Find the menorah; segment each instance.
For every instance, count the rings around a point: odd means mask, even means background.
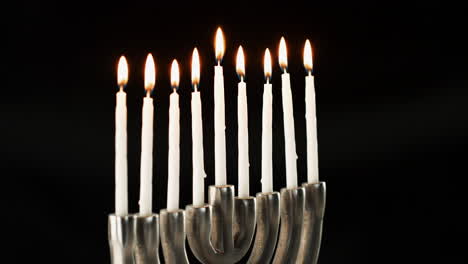
[[[199,207],[188,205],[185,210],[168,211],[162,209],[159,215],[141,216],[137,214],[126,216],[109,215],[108,234],[112,264],[137,264],[160,263],[159,246],[161,240],[165,263],[189,263],[185,245],[186,238],[195,257],[203,264],[222,263],[237,263],[246,255],[252,245],[252,251],[246,263],[252,264],[279,263],[317,263],[319,254],[326,197],[326,186],[324,182],[318,183],[304,183],[301,187],[281,189],[281,192],[259,193],[254,197],[242,198],[234,196],[235,190],[233,185],[209,186],[209,203]]]

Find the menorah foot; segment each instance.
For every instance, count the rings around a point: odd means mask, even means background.
[[[108,239],[110,248],[111,264],[134,264],[133,252],[134,242],[134,226],[133,219],[129,216],[118,216],[114,214],[110,214],[108,218]]]
[[[305,191],[303,187],[298,187],[294,188],[285,188],[281,189],[281,201],[280,205],[281,219],[281,229],[277,247],[273,263],[276,264],[283,264],[287,263],[296,264],[299,250],[302,232],[305,197]]]
[[[180,210],[168,212],[167,210],[161,210],[160,213],[161,222],[160,223],[161,240],[162,246],[165,263],[172,264],[188,264],[188,258],[186,253],[185,244],[186,233],[185,232],[185,219],[184,210]]]
[[[321,242],[323,221],[326,201],[326,186],[324,182],[314,184],[304,183],[303,186],[305,189],[306,198],[305,205],[303,231],[301,241],[301,245],[298,256],[298,263],[308,263],[317,264]]]
[[[278,234],[280,219],[280,194],[277,192],[272,192],[270,193],[258,193],[256,197],[257,203],[257,227],[256,236],[250,257],[247,263],[250,264],[259,264],[270,263],[272,257],[275,249]]]
[[[146,264],[150,263],[155,264],[160,264],[159,255],[159,216],[155,214],[148,216],[134,215],[132,217],[135,224],[134,232],[135,236],[134,243],[134,258],[136,264]]]

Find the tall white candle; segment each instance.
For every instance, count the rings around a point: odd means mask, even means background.
[[[214,106],[215,146],[215,185],[219,186],[222,185],[226,185],[226,153],[225,130],[225,115],[224,92],[224,84],[223,69],[220,64],[224,54],[224,40],[221,28],[218,28],[216,35],[216,57],[218,65],[215,66],[214,87]]]
[[[153,99],[149,96],[154,87],[155,83],[155,66],[153,56],[148,54],[145,67],[145,84],[146,96],[143,101],[142,116],[142,128],[141,149],[140,184],[140,190],[139,211],[141,215],[148,215],[152,214],[152,200],[153,178],[153,112],[154,114]]]
[[[241,198],[245,198],[249,197],[249,169],[248,126],[248,111],[247,100],[246,83],[244,82],[245,70],[244,55],[243,51],[242,46],[240,46],[237,55],[237,60],[236,69],[240,79],[238,86],[238,196]]]
[[[313,66],[311,45],[309,40],[306,40],[304,51],[304,65],[308,73],[305,79],[305,90],[306,116],[307,142],[307,161],[308,183],[319,183],[318,170],[318,154],[317,137],[316,114],[316,106],[315,95],[314,78],[312,75],[312,70]]]
[[[119,91],[116,95],[115,124],[115,214],[119,216],[123,216],[128,214],[128,210],[127,175],[128,171],[127,166],[127,117],[126,94],[123,90],[128,80],[128,67],[127,62],[124,56],[122,56],[119,61],[118,66],[118,79]]]
[[[271,61],[271,57],[270,53],[267,48],[265,52],[264,63],[264,68],[266,80],[266,84],[264,84],[263,101],[262,128],[262,181],[261,179],[262,187],[262,192],[264,193],[273,192],[273,174],[272,151],[272,128],[272,105],[273,101],[272,90],[272,86],[270,83],[271,74],[272,70]]]
[[[179,160],[180,158],[179,154],[180,150],[179,146],[180,130],[180,120],[179,97],[177,93],[177,89],[179,84],[179,70],[177,61],[174,59],[171,69],[171,84],[173,91],[170,97],[169,120],[169,142],[168,165],[168,182],[167,205],[167,211],[174,211],[179,209],[179,188],[180,176],[179,172],[180,168]]]
[[[292,94],[290,84],[290,79],[289,75],[286,71],[287,67],[287,55],[286,44],[284,38],[282,37],[280,42],[279,51],[279,62],[280,66],[283,71],[282,77],[282,95],[283,111],[284,127],[285,149],[286,171],[286,177],[287,188],[292,188],[297,187],[297,159],[295,137]]]
[[[191,108],[192,112],[192,155],[193,177],[193,205],[196,207],[200,207],[204,205],[204,183],[205,173],[204,169],[203,146],[202,116],[201,100],[198,88],[200,77],[200,65],[198,52],[196,47],[193,52],[192,61],[192,82],[194,90],[192,94]]]

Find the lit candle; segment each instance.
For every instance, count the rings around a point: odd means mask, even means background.
[[[204,179],[206,176],[204,169],[203,141],[202,120],[202,113],[200,93],[198,89],[200,77],[200,64],[198,50],[195,47],[192,57],[192,82],[193,88],[191,105],[192,109],[192,154],[193,176],[193,205],[196,207],[200,207],[204,205]]]
[[[127,119],[126,96],[124,89],[128,80],[128,67],[127,62],[124,56],[122,56],[119,61],[118,66],[118,80],[119,90],[116,95],[115,124],[115,214],[119,216],[127,215],[128,211],[127,175],[128,172],[127,167]]]
[[[317,137],[316,114],[315,89],[314,84],[314,78],[312,75],[313,62],[312,59],[312,51],[311,46],[309,40],[306,40],[304,51],[304,65],[306,70],[308,74],[305,79],[305,90],[306,116],[307,140],[307,161],[308,183],[319,183],[318,172],[318,154]]]
[[[262,192],[266,193],[269,192],[273,192],[273,175],[272,152],[272,108],[273,99],[272,92],[272,86],[270,82],[272,70],[271,56],[268,48],[265,52],[264,63],[264,71],[266,80],[266,84],[264,84],[263,103],[262,130],[262,181],[261,179],[262,187]]]
[[[153,158],[153,114],[154,110],[153,103],[153,99],[149,96],[155,85],[155,66],[153,56],[148,54],[145,66],[145,76],[144,87],[146,91],[146,96],[143,101],[142,116],[142,128],[141,149],[140,184],[140,190],[139,211],[141,215],[148,215],[152,214],[152,192],[153,184],[152,180],[153,172],[152,166]]]
[[[215,141],[215,186],[226,185],[226,154],[225,131],[225,115],[224,92],[224,83],[223,70],[221,63],[224,53],[224,40],[221,28],[218,28],[216,35],[215,46],[217,66],[215,66],[214,87],[214,117],[215,135],[214,133]]]
[[[279,62],[280,66],[283,71],[282,78],[282,95],[283,111],[284,127],[285,149],[286,171],[286,177],[287,188],[292,188],[297,187],[297,159],[295,139],[294,119],[293,112],[293,107],[292,94],[290,84],[290,78],[287,72],[287,55],[286,44],[284,38],[282,37],[280,42],[279,51]]]
[[[249,197],[249,169],[248,136],[248,109],[247,104],[246,83],[244,82],[245,70],[244,55],[243,50],[241,45],[238,50],[237,57],[236,70],[238,75],[240,79],[238,86],[238,196],[241,198],[245,198]]]
[[[177,91],[179,84],[179,69],[177,61],[174,59],[171,69],[171,86],[173,90],[172,94],[170,96],[169,121],[169,142],[168,165],[168,181],[167,204],[167,211],[174,211],[179,209],[179,171],[180,167],[179,160],[180,159],[179,154],[180,150],[179,148],[180,126],[180,119],[179,98]]]

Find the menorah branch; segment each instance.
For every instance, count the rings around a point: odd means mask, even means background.
[[[159,255],[159,217],[156,213],[152,215],[148,216],[133,215],[132,217],[135,224],[134,235],[135,233],[134,246],[134,258],[136,264],[146,264],[150,263],[155,264],[160,264]]]
[[[186,236],[185,229],[185,217],[184,210],[180,210],[168,212],[167,210],[160,210],[160,225],[161,241],[165,263],[172,264],[187,264],[189,263],[185,247],[185,240]]]

